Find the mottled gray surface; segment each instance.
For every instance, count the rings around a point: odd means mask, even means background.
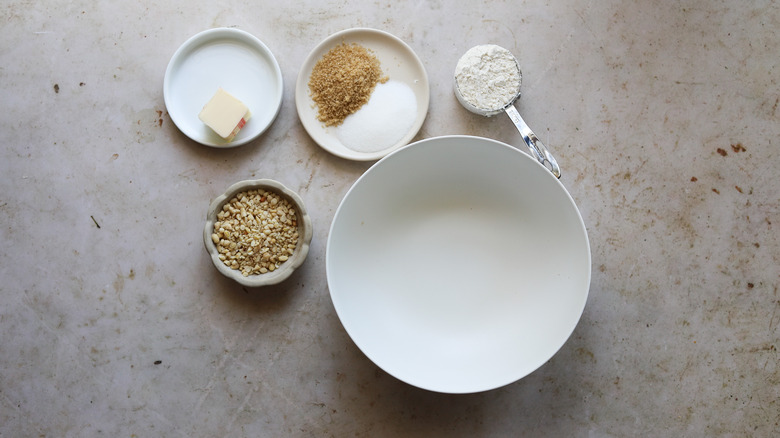
[[[35,2],[10,0],[0,10],[0,239],[0,436],[537,436],[612,437],[635,436],[777,436],[780,432],[780,291],[778,226],[780,218],[779,5],[770,1],[603,1],[229,2]],[[405,40],[424,61],[431,83],[431,109],[417,139],[449,134],[473,134],[520,145],[520,137],[506,118],[482,119],[463,110],[453,96],[451,78],[457,58],[474,44],[494,43],[511,49],[521,61],[524,77],[520,112],[556,156],[564,172],[562,180],[581,209],[592,243],[593,273],[589,302],[572,338],[551,361],[522,381],[485,393],[456,396],[425,392],[393,379],[367,360],[346,335],[330,302],[324,268],[327,231],[340,198],[370,163],[354,163],[332,156],[312,142],[298,120],[293,97],[298,68],[314,45],[338,30],[362,26],[383,29]],[[233,150],[215,150],[190,142],[170,121],[162,96],[162,77],[171,54],[191,35],[214,26],[238,27],[259,36],[279,58],[285,81],[283,109],[270,130],[255,143]],[[251,177],[275,178],[301,193],[316,226],[311,253],[304,267],[281,286],[252,292],[222,278],[211,265],[200,241],[207,204],[231,183]]]

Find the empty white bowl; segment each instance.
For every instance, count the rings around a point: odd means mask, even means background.
[[[426,139],[397,150],[375,164],[352,186],[337,209],[327,242],[326,263],[327,280],[333,304],[347,333],[368,358],[391,375],[414,386],[443,393],[470,393],[493,389],[519,380],[545,363],[564,345],[580,319],[588,296],[591,268],[590,250],[586,229],[573,199],[556,177],[532,157],[502,142],[476,137],[451,136]]]

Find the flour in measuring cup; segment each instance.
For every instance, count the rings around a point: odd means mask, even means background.
[[[491,111],[499,110],[509,105],[518,94],[521,83],[521,74],[514,56],[508,50],[496,45],[478,45],[468,50],[458,61],[455,72],[455,78],[458,89],[465,101],[480,110]]]

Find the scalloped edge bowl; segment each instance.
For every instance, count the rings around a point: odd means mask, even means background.
[[[306,210],[303,201],[298,194],[277,181],[269,179],[256,179],[239,181],[230,186],[224,193],[213,200],[208,208],[203,235],[205,247],[214,265],[221,274],[245,286],[252,287],[259,287],[272,285],[280,283],[289,277],[298,268],[302,265],[308,254],[313,233],[313,229],[311,219]],[[219,254],[211,238],[217,213],[222,209],[223,205],[239,193],[254,189],[263,189],[277,193],[287,199],[297,209],[299,240],[293,255],[275,271],[257,275],[243,276],[240,271],[229,268],[218,258]]]

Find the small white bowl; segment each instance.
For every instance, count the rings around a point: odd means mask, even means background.
[[[252,287],[257,287],[277,284],[288,278],[294,270],[302,265],[308,254],[313,232],[311,220],[299,195],[282,184],[276,181],[268,179],[240,181],[230,186],[225,193],[213,200],[208,209],[203,235],[205,247],[218,271],[225,276],[245,286]],[[261,274],[245,276],[239,271],[227,267],[219,258],[219,253],[212,239],[214,231],[214,225],[217,220],[217,215],[222,209],[224,204],[228,202],[237,194],[254,189],[262,189],[279,194],[293,205],[297,211],[297,226],[299,237],[297,245],[292,256],[274,271]]]
[[[166,108],[174,124],[191,139],[206,146],[229,148],[243,145],[257,138],[270,126],[278,114],[282,103],[283,81],[280,67],[271,51],[256,37],[242,30],[231,28],[214,28],[197,34],[186,41],[173,55],[166,69],[163,88]],[[231,142],[219,137],[197,117],[203,107],[220,87],[242,101],[250,109],[251,117]]]

